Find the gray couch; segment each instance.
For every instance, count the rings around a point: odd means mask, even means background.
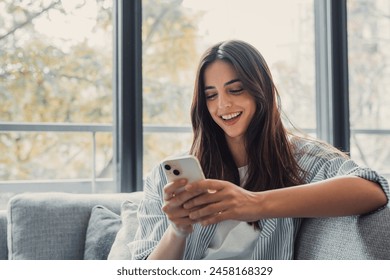
[[[137,207],[142,197],[142,192],[117,194],[78,194],[56,193],[25,193],[14,196],[9,203],[7,211],[0,211],[0,259],[63,259],[125,259],[130,257],[126,244],[133,238],[138,225],[136,217]],[[305,219],[296,241],[296,259],[390,259],[390,208],[385,209],[366,216],[317,219]]]

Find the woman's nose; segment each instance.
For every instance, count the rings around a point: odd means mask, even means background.
[[[229,95],[225,93],[223,93],[219,95],[219,104],[218,102],[219,108],[227,108],[232,106],[232,101]]]

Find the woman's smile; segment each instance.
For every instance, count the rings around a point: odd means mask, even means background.
[[[221,118],[226,122],[228,122],[236,119],[241,116],[242,112],[235,112],[237,113],[233,113],[222,115]]]

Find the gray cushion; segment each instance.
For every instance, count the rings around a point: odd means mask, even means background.
[[[130,201],[125,201],[122,205],[121,210],[121,214],[122,226],[117,235],[108,257],[109,260],[130,260],[131,256],[130,251],[127,244],[133,240],[138,226],[137,211],[139,203]]]
[[[86,234],[92,208],[96,205],[103,205],[114,212],[120,214],[120,206],[123,201],[139,194],[135,193],[129,194],[82,194],[60,193],[23,193],[15,196],[11,199],[8,205],[8,243],[9,259],[35,260],[42,259],[57,259],[61,260],[70,259],[83,259]]]
[[[116,235],[120,228],[121,224],[121,220],[119,215],[111,211],[105,207],[100,205],[96,205],[92,210],[91,215],[88,226],[86,237],[84,257],[85,260],[106,260]]]
[[[356,260],[377,259],[390,259],[390,208],[386,208],[371,214],[359,216],[330,218],[306,219],[303,223],[296,241],[295,259],[331,260],[348,259]]]

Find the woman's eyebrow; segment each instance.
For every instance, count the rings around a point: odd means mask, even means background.
[[[215,89],[215,87],[213,86],[207,86],[203,89],[206,91],[211,89]]]
[[[236,78],[238,79],[234,79],[229,81],[225,83],[224,82],[224,86],[227,86],[236,82],[240,82],[240,79]],[[211,89],[215,89],[215,86],[207,86],[203,89],[206,91]]]
[[[224,86],[226,86],[236,82],[240,82],[240,79],[236,78],[238,79],[234,79],[229,81],[224,84]]]

